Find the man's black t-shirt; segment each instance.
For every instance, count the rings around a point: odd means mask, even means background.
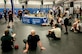
[[[13,48],[11,46],[12,44],[12,40],[11,42],[12,38],[11,36],[2,36],[1,39],[2,42],[1,47],[3,51],[9,51]]]
[[[31,50],[35,50],[37,47],[37,42],[41,40],[40,39],[38,35],[32,36],[33,35],[29,35],[28,38],[27,43],[28,41],[29,49]]]

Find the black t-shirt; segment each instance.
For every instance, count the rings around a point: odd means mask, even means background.
[[[9,19],[13,19],[13,14],[9,14]]]
[[[38,35],[32,36],[33,35],[29,35],[28,38],[27,43],[28,41],[29,49],[31,50],[35,50],[37,47],[37,42],[41,40],[40,39]]]
[[[10,36],[2,36],[1,38],[2,44],[1,44],[3,52],[4,51],[8,51],[12,49],[11,44],[12,46],[12,37]]]

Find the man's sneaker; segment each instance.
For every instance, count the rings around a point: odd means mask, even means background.
[[[68,32],[66,32],[63,34],[68,34]]]

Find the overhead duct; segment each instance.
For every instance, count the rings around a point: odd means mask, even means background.
[[[39,1],[28,1],[28,5],[41,5],[41,2]]]
[[[44,2],[44,5],[53,5],[53,2]]]

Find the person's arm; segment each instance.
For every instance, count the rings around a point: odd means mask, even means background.
[[[45,50],[45,49],[42,45],[41,41],[38,41],[38,44],[41,50]]]
[[[76,29],[79,30],[80,25],[78,24],[77,23]]]
[[[22,52],[24,53],[28,52],[29,46],[28,41],[29,43],[30,34],[27,38],[27,40],[25,46],[25,50]]]
[[[3,35],[1,38],[1,42],[3,39]]]
[[[26,45],[26,49],[22,52],[24,53],[28,52],[29,46],[27,42]]]

